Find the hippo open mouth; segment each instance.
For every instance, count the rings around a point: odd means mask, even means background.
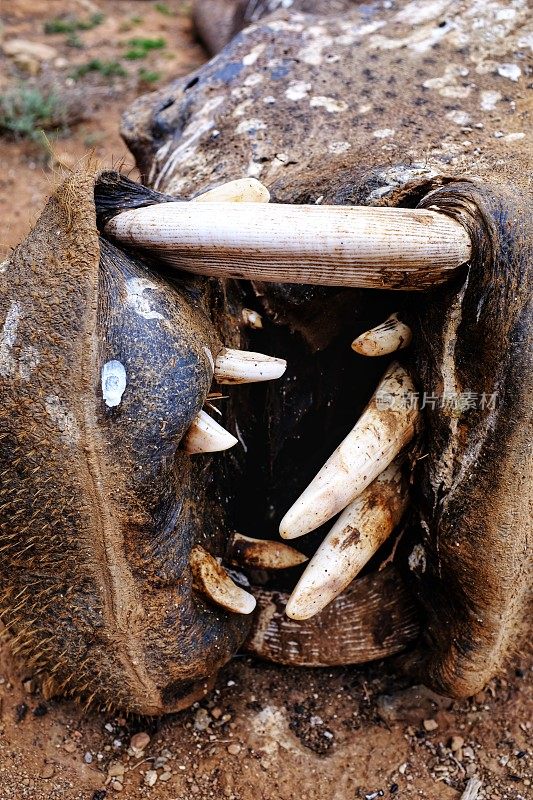
[[[43,678],[44,693],[67,692],[102,705],[150,715],[183,708],[207,691],[218,670],[240,647],[288,665],[349,664],[410,650],[410,665],[424,681],[455,696],[473,694],[498,670],[522,623],[529,579],[527,497],[530,471],[531,319],[531,210],[517,166],[515,186],[453,166],[425,169],[418,122],[411,117],[397,124],[396,46],[414,53],[403,88],[427,121],[450,119],[449,98],[470,96],[443,54],[434,67],[425,52],[449,30],[420,11],[423,36],[406,39],[401,12],[382,10],[383,19],[368,21],[366,4],[345,20],[282,15],[240,37],[199,73],[144,100],[127,116],[123,130],[152,190],[114,173],[72,175],[54,195],[32,233],[2,268],[0,372],[4,380],[0,440],[3,453],[0,613],[17,651]],[[378,60],[386,85],[373,125],[331,122],[351,106],[322,87],[311,90],[320,57],[321,80],[356,91],[351,75]],[[393,134],[401,126],[407,162],[373,145]],[[283,79],[286,104],[307,102],[315,117],[288,113],[274,92]],[[305,161],[306,139],[319,143],[327,154]],[[356,101],[359,116],[371,113],[365,88]],[[271,109],[268,139],[265,124],[251,106]],[[249,174],[238,190],[227,181]],[[423,88],[442,92],[427,101]]]

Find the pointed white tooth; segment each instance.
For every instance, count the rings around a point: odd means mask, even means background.
[[[251,328],[256,329],[260,329],[263,327],[261,315],[257,312],[253,310],[246,308],[242,308],[242,317],[244,324]]]
[[[182,449],[191,454],[197,453],[222,451],[228,449],[237,444],[238,440],[204,411],[202,409],[193,421],[182,442]]]
[[[261,382],[276,379],[282,376],[286,369],[287,364],[285,360],[254,352],[225,348],[216,356],[214,375],[216,381],[221,384],[235,384]]]
[[[195,587],[210,598],[216,604],[234,613],[249,614],[254,610],[256,603],[255,597],[235,584],[226,571],[215,558],[200,546],[195,546],[191,552],[189,560]]]
[[[270,194],[267,188],[255,178],[244,178],[227,182],[198,196],[193,198],[192,202],[229,202],[236,203],[251,202],[268,203],[270,199]]]
[[[387,467],[416,433],[420,417],[417,405],[413,400],[416,396],[413,382],[404,368],[396,362],[389,366],[365,410],[353,429],[341,443],[303,493],[285,515],[280,525],[280,533],[283,538],[290,539],[303,535],[317,528],[346,507]]]
[[[178,268],[199,274],[253,280],[406,290],[423,290],[445,281],[471,257],[470,235],[459,222],[437,211],[422,209],[367,207],[202,202],[198,203],[170,202],[129,210],[116,216],[105,225],[107,234],[127,243],[144,249]]]
[[[287,603],[286,612],[289,617],[296,620],[308,619],[318,613],[336,598],[352,581],[390,535],[398,523],[408,504],[408,492],[406,482],[402,477],[401,458],[396,460],[385,470],[345,509],[321,544],[300,578]]]
[[[291,568],[303,563],[308,560],[306,556],[294,548],[278,541],[264,540],[248,537],[236,532],[231,537],[228,547],[228,557],[233,564],[261,569],[272,570]]]
[[[354,340],[352,344],[352,349],[359,354],[372,357],[386,355],[408,347],[412,339],[412,333],[410,328],[400,320],[398,314],[394,313],[383,323],[363,333]]]

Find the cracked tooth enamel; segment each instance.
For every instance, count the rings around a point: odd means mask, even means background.
[[[215,558],[200,546],[196,546],[192,549],[189,559],[194,585],[196,589],[206,595],[216,604],[234,613],[249,614],[254,610],[256,603],[255,597],[235,584],[226,571]]]
[[[221,384],[238,384],[260,382],[276,379],[282,376],[286,369],[287,364],[285,360],[253,352],[225,348],[216,356],[214,375],[216,381]]]
[[[182,442],[182,447],[188,454],[223,451],[230,448],[237,444],[238,440],[204,411],[202,409],[191,424]]]
[[[398,314],[394,313],[385,321],[381,324],[363,333],[354,340],[351,346],[354,351],[362,355],[373,357],[386,355],[408,347],[412,339],[412,333],[410,328],[400,320]]]
[[[198,203],[170,202],[124,211],[106,224],[106,233],[128,244],[143,248],[178,268],[199,274],[254,280],[422,291],[447,280],[472,255],[469,234],[459,222],[437,211],[422,209],[309,205],[204,202]]]
[[[303,563],[308,560],[306,556],[294,548],[279,541],[265,540],[248,537],[235,532],[230,539],[227,552],[229,560],[235,565],[246,566],[258,569],[273,570],[290,568]]]
[[[225,183],[198,196],[193,198],[192,202],[222,202],[241,203],[245,202],[268,203],[270,199],[270,194],[268,190],[261,182],[254,178],[242,178]]]
[[[292,539],[314,530],[340,512],[360,494],[393,460],[417,432],[420,415],[412,398],[415,392],[415,387],[407,371],[395,361],[388,368],[359,420],[283,518],[280,525],[280,533],[283,538]]]
[[[286,615],[295,620],[308,619],[321,611],[338,596],[342,593],[390,535],[399,522],[408,504],[408,491],[406,482],[401,474],[401,458],[396,460],[385,470],[351,503],[347,506],[317,550],[298,582],[290,597],[286,607]]]

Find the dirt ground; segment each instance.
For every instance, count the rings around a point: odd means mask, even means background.
[[[7,643],[0,651],[0,800],[79,798],[101,800],[114,797],[176,800],[223,798],[230,800],[342,800],[389,797],[435,800],[516,800],[532,797],[533,694],[530,651],[516,655],[507,673],[494,680],[483,693],[468,701],[453,703],[409,682],[396,665],[380,663],[361,668],[298,671],[264,664],[239,655],[221,672],[214,692],[189,711],[155,721],[129,719],[82,712],[74,703],[61,700],[44,701],[32,676],[14,668]],[[120,113],[137,95],[198,66],[206,56],[193,38],[188,3],[171,0],[165,3],[130,0],[2,0],[0,93],[28,78],[57,86],[73,106],[70,128],[47,147],[40,143],[0,139],[0,259],[22,238],[35,219],[60,169],[71,167],[92,151],[104,166],[121,162],[135,175],[132,159],[118,135]],[[5,45],[16,38],[53,47],[46,57],[6,55]],[[104,15],[91,29],[46,34],[43,26],[57,19],[95,20],[94,14]],[[130,40],[139,37],[165,41],[141,58],[126,59]],[[94,59],[119,65],[117,76],[106,76],[97,68],[80,77],[80,71]]]

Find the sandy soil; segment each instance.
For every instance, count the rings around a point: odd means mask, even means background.
[[[0,93],[30,78],[55,86],[60,94],[68,97],[74,115],[83,117],[59,138],[49,133],[51,152],[41,144],[0,140],[0,259],[23,238],[38,214],[62,167],[70,168],[91,154],[105,167],[120,163],[135,176],[133,159],[119,136],[119,121],[122,112],[136,96],[155,88],[169,79],[197,68],[207,56],[193,37],[188,3],[177,0],[164,3],[129,0],[6,0],[0,4],[0,42],[4,45],[14,39],[43,43],[57,50],[55,58],[41,62],[39,74],[34,77],[0,50]],[[58,18],[75,18],[83,22],[98,13],[104,14],[103,21],[91,30],[76,32],[77,46],[72,46],[72,37],[64,33],[44,34],[44,24]],[[72,78],[78,68],[94,59],[105,63],[118,62],[128,75],[106,78],[96,71],[76,80]],[[165,40],[166,46],[152,51],[144,59],[132,60],[125,58],[130,40],[139,37]]]
[[[32,676],[14,668],[7,643],[0,650],[0,800],[79,798],[98,800],[115,797],[178,800],[222,798],[233,800],[346,800],[385,797],[457,800],[463,796],[469,800],[515,800],[532,797],[532,725],[533,696],[530,653],[517,655],[507,674],[493,681],[486,691],[467,702],[453,703],[409,682],[392,663],[333,670],[286,670],[239,656],[220,674],[215,691],[200,704],[181,714],[154,721],[134,720],[83,712],[74,704],[60,699],[44,702]],[[39,211],[62,165],[71,167],[91,151],[106,166],[121,161],[134,171],[132,160],[118,134],[120,113],[135,96],[166,78],[193,70],[206,57],[192,35],[187,3],[170,0],[165,4],[136,0],[4,0],[2,42],[20,38],[53,46],[57,52],[51,61],[41,65],[38,79],[52,80],[80,98],[84,118],[71,125],[69,133],[52,141],[52,154],[38,144],[0,140],[0,258],[23,237]],[[69,13],[83,20],[100,10],[105,19],[92,30],[79,32],[81,46],[72,46],[65,34],[44,35],[44,22]],[[95,58],[120,61],[128,75],[108,80],[93,72],[77,83],[69,77],[75,68]],[[124,59],[126,41],[136,36],[165,39],[167,45],[139,61]],[[12,59],[0,54],[0,91],[24,78],[26,73]],[[151,83],[138,76],[141,68],[161,75]]]

